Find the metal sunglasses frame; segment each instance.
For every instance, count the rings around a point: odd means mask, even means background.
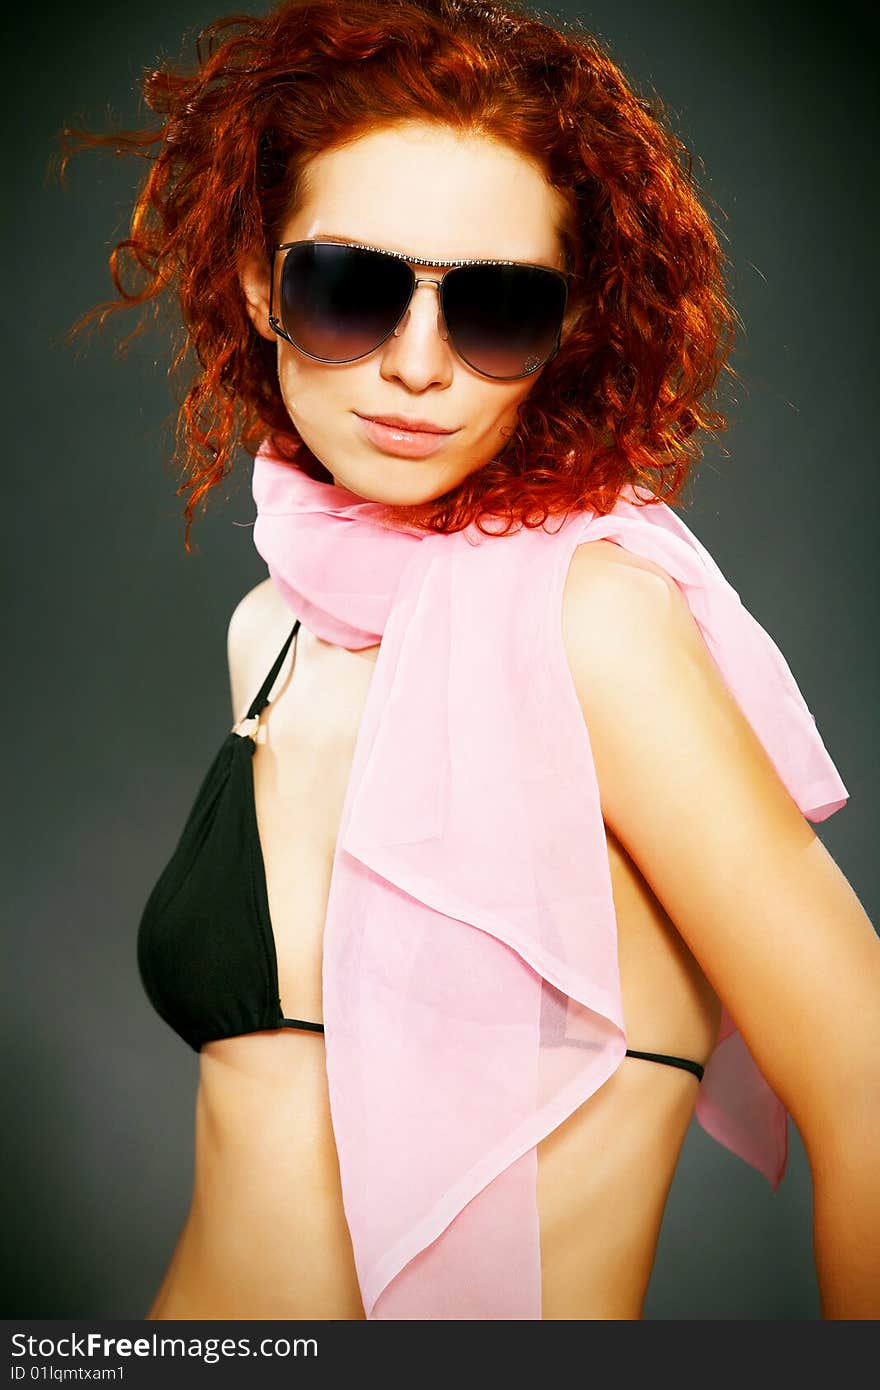
[[[574,277],[573,272],[528,262],[500,259],[425,259],[370,244],[308,238],[279,244],[272,248],[270,268],[270,293],[268,321],[274,332],[311,359],[333,365],[341,365],[366,358],[396,333],[408,310],[418,285],[423,283],[434,284],[438,291],[440,312],[438,328],[444,341],[451,341],[454,350],[471,368],[489,379],[503,381],[519,380],[531,375],[552,361],[559,351],[562,325],[568,303],[569,283]],[[274,313],[275,256],[280,251],[287,252],[302,245],[343,246],[350,249],[370,251],[414,265],[438,266],[448,268],[440,278],[417,276],[413,271],[411,289],[399,318],[386,335],[366,352],[349,359],[324,359],[310,353],[293,340]],[[474,265],[518,266],[528,269],[538,269],[561,280],[563,285],[563,299],[559,330],[551,353],[525,372],[506,377],[496,377],[482,371],[467,359],[458,349],[446,323],[443,289],[449,270]]]

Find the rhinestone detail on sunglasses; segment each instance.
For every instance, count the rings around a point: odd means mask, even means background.
[[[529,269],[537,269],[561,276],[567,280],[573,278],[572,272],[534,263],[505,259],[485,259],[481,258],[452,260],[436,259],[425,259],[370,244],[316,239],[312,242],[307,239],[275,245],[273,253],[305,244],[332,245],[353,249],[373,251],[415,264],[449,267],[472,265],[495,265],[518,266]]]

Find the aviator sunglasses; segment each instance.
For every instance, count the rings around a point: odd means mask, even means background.
[[[515,380],[531,375],[557,354],[568,295],[570,273],[539,265],[503,260],[426,260],[366,244],[305,240],[279,244],[272,251],[269,324],[277,334],[313,359],[338,365],[367,357],[399,329],[418,283],[434,283],[439,293],[438,329],[464,361],[482,375],[498,380]],[[439,278],[417,277],[410,264],[452,267]],[[279,318],[275,312],[275,256],[284,251],[278,288]]]

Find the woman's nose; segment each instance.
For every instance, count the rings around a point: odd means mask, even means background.
[[[448,333],[440,305],[440,281],[429,277],[419,277],[416,281],[414,290],[405,314],[395,329],[393,336],[400,337],[411,321],[414,306],[418,303],[419,292],[422,286],[432,287],[436,293],[437,300],[436,328],[440,337],[444,342],[448,341]],[[420,306],[416,315],[426,314],[425,323],[429,321],[427,317],[432,311],[427,306],[423,311]]]

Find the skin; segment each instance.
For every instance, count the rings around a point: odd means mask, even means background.
[[[825,1316],[876,1316],[877,1168],[878,947],[855,896],[785,792],[715,670],[677,587],[655,564],[600,540],[576,549],[563,596],[563,639],[593,748],[602,801],[617,926],[621,990],[629,1046],[707,1061],[713,1050],[724,996],[754,1054],[806,1137],[816,1184],[817,1259]],[[193,1203],[149,1318],[363,1318],[342,1201],[320,1033],[280,1030],[209,1043],[200,1052]],[[268,328],[268,269],[252,259],[241,264],[241,286],[256,330],[276,344],[279,383],[292,423],[338,483],[370,500],[402,504],[438,497],[494,456],[534,380],[499,384],[472,372],[438,331],[436,290],[420,285],[401,333],[361,362],[332,367],[306,358]],[[543,1319],[640,1318],[673,1173],[700,1088],[694,1075],[627,1056],[607,1083],[537,1146]],[[561,266],[557,195],[536,168],[500,144],[418,125],[376,132],[314,160],[303,206],[290,212],[278,241],[332,234],[426,257],[505,257]],[[348,652],[302,629],[279,674],[255,741],[254,792],[285,1016],[321,1022],[321,941],[340,814],[378,647]],[[292,614],[268,579],[245,595],[230,620],[228,648],[233,718],[240,719],[292,626]],[[424,461],[384,455],[363,436],[353,411],[415,415],[458,427],[442,450]]]
[[[877,1318],[880,1304],[880,940],[853,889],[795,803],[718,671],[678,585],[658,566],[637,564],[619,547],[604,555],[595,544],[578,547],[570,569],[564,620],[569,661],[590,736],[606,825],[625,847],[720,994],[765,1078],[790,1113],[805,1144],[813,1180],[816,1272],[824,1318]]]

